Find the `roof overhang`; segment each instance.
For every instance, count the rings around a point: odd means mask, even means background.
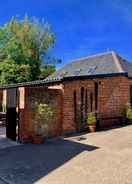
[[[123,76],[128,77],[128,73],[127,72],[123,72],[121,73],[117,73],[101,74],[91,75],[87,76],[89,75],[85,76],[75,76],[63,77],[62,79],[50,80],[52,81],[48,80],[50,81],[46,80],[38,80],[29,82],[21,83],[14,84],[2,85],[0,86],[0,90],[8,89],[12,88],[27,87],[40,86],[44,86],[48,85],[49,87],[49,85],[60,84],[61,82],[75,80],[93,79],[98,78],[112,77]]]
[[[48,85],[53,84],[51,85],[60,83],[60,80],[50,81],[39,80],[37,81],[38,80],[29,82],[22,83],[10,84],[6,85],[2,85],[0,86],[0,90],[8,89],[12,88],[27,87],[31,87],[36,86],[34,87],[38,86],[41,86],[46,85],[44,86]]]
[[[128,73],[127,72],[124,72],[120,73],[116,73],[102,74],[91,75],[87,76],[89,75],[85,76],[77,76],[65,77],[61,80],[64,81],[79,80],[88,79],[103,78],[110,77],[114,77],[121,76],[128,77]]]

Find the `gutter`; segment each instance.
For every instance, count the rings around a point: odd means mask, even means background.
[[[28,82],[22,83],[12,84],[6,85],[2,85],[0,86],[0,90],[7,89],[22,87],[27,87],[40,86],[54,84],[60,83],[66,81],[81,80],[91,79],[100,78],[110,77],[123,76],[128,77],[128,73],[126,72],[121,72],[119,73],[102,74],[91,75],[87,76],[89,75],[85,76],[86,75],[82,76],[74,76],[64,77],[60,79],[56,79],[58,78],[51,80],[39,80]]]
[[[65,77],[60,81],[65,81],[78,80],[85,79],[83,80],[88,79],[103,78],[108,77],[112,77],[121,76],[128,77],[128,73],[126,72],[120,72],[122,73],[117,73],[103,74],[99,74],[87,76],[77,76]]]

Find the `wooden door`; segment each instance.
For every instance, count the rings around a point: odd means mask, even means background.
[[[17,119],[16,104],[17,92],[16,88],[12,88],[14,89],[8,89],[7,92],[7,105],[6,120],[6,134],[7,138],[11,139],[15,141],[16,140],[17,132],[16,134]]]

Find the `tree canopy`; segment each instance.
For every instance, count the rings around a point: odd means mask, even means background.
[[[50,48],[54,45],[55,41],[55,36],[51,29],[50,25],[48,23],[44,23],[43,21],[39,22],[38,20],[34,19],[30,20],[26,15],[25,18],[21,21],[16,18],[13,18],[7,23],[4,26],[0,27],[0,82],[1,84],[5,84],[23,82],[35,80],[46,77],[55,70],[55,66],[49,65],[47,67],[46,63],[45,58],[49,48]],[[52,58],[51,61],[52,63]]]

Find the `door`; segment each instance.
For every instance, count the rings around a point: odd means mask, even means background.
[[[11,139],[15,141],[16,141],[17,132],[16,134],[17,120],[16,105],[17,92],[16,88],[12,88],[14,89],[8,89],[7,92],[7,105],[6,120],[6,134],[7,138]]]
[[[6,137],[15,141],[16,141],[16,124],[17,126],[16,121],[16,108],[7,108],[6,119]]]
[[[77,93],[75,90],[73,94],[73,98],[74,114],[74,120],[76,124],[76,128],[78,132],[80,132],[84,130],[86,126],[87,117],[88,107],[88,99],[87,88],[86,90],[83,86],[80,90],[80,93],[77,94]],[[79,98],[77,97],[79,94]],[[77,100],[80,99],[79,101]]]

